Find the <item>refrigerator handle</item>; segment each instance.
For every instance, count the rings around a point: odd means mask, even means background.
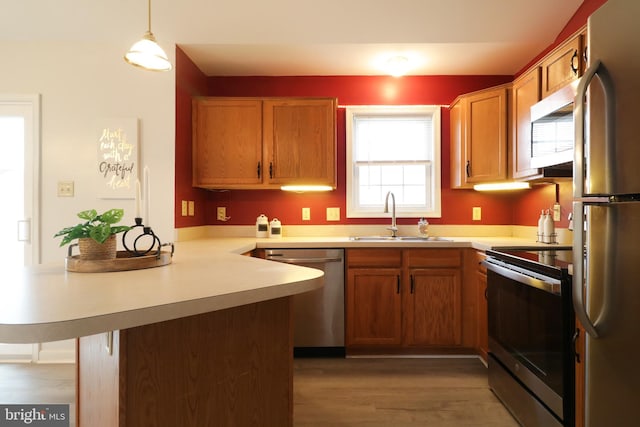
[[[585,307],[583,287],[584,279],[584,211],[583,202],[574,200],[573,205],[574,220],[573,249],[574,256],[573,269],[572,291],[574,310],[577,317],[587,333],[594,338],[598,338],[599,334],[594,324],[589,317]]]
[[[585,160],[585,108],[585,99],[587,90],[592,80],[596,75],[599,79],[605,94],[604,124],[605,140],[605,160],[606,170],[611,171],[615,170],[614,160],[615,136],[615,96],[613,82],[606,68],[600,60],[596,60],[585,72],[581,79],[577,88],[574,103],[575,138],[573,171],[574,191],[574,199],[584,198]],[[615,176],[610,175],[608,185],[615,187],[615,183],[611,181]]]

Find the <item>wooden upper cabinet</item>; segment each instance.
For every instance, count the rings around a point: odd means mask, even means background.
[[[193,185],[199,187],[207,187],[245,185],[261,185],[263,176],[258,171],[262,161],[262,101],[253,99],[207,98],[195,98],[192,103],[193,163]]]
[[[542,74],[542,99],[581,76],[584,70],[584,65],[583,34],[578,34],[568,40],[543,59],[541,64]]]
[[[336,188],[336,99],[284,99],[282,100],[265,100],[263,105],[265,154],[269,164],[270,171],[269,180],[270,184],[327,185]]]
[[[465,115],[466,132],[466,153],[464,165],[466,178],[466,182],[471,183],[487,182],[505,180],[507,176],[507,138],[508,118],[507,114],[508,90],[506,86],[502,86],[473,94],[468,96]]]
[[[327,185],[336,188],[336,112],[337,102],[335,98],[228,98],[202,97],[193,99],[193,186],[214,189],[260,189],[279,188],[283,185]]]
[[[513,84],[512,93],[513,100],[512,105],[512,127],[513,133],[512,137],[511,156],[512,163],[511,174],[513,178],[520,179],[534,177],[538,176],[540,173],[539,169],[531,167],[531,119],[530,108],[541,99],[540,95],[541,89],[541,71],[540,67],[535,67],[515,80]]]
[[[456,100],[450,107],[450,182],[451,188],[471,188],[472,184],[467,182],[465,165],[466,163],[466,140],[465,136],[466,126],[465,127],[466,100],[461,97]]]

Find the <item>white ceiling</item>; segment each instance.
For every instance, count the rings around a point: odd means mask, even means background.
[[[226,0],[152,0],[152,30],[161,46],[169,50],[174,42],[208,75],[383,75],[379,65],[392,55],[401,53],[416,62],[409,75],[514,74],[551,43],[581,4],[580,0]],[[54,40],[123,43],[123,52],[143,34],[147,26],[147,0],[0,0],[0,40]]]

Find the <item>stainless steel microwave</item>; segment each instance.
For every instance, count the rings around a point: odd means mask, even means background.
[[[573,161],[574,141],[574,131],[573,108],[578,82],[577,80],[548,96],[531,107],[531,168],[541,168],[555,166]]]

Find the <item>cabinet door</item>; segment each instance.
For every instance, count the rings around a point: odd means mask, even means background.
[[[508,94],[505,86],[495,89],[485,91],[469,96],[467,100],[466,117],[466,157],[465,168],[467,182],[474,183],[504,180],[507,176],[507,110]]]
[[[198,98],[193,101],[192,117],[193,137],[193,186],[208,188],[233,188],[238,186],[255,185],[261,184],[264,170],[262,163],[262,102],[258,100],[219,98]]]
[[[568,84],[580,76],[582,57],[582,36],[579,35],[569,40],[555,50],[547,57],[543,61],[541,65],[542,69],[542,96],[543,98]]]
[[[513,96],[512,121],[513,125],[512,162],[512,174],[513,178],[524,178],[539,175],[540,171],[536,168],[532,168],[530,164],[531,160],[531,122],[530,107],[540,100],[540,68],[536,67],[531,70],[516,80],[513,85]]]
[[[335,189],[336,183],[336,99],[282,99],[282,100],[264,100],[264,127],[265,163],[268,163],[268,183],[275,185],[289,184],[300,185],[329,185]]]
[[[478,312],[477,330],[478,352],[485,362],[487,361],[488,351],[488,318],[486,293],[487,287],[487,277],[486,272],[479,271],[476,273],[477,277],[477,290]]]
[[[405,319],[405,344],[411,346],[459,346],[461,342],[461,329],[462,325],[461,310],[461,274],[459,269],[409,269],[409,291],[406,295],[404,307]]]
[[[401,269],[397,268],[386,269],[382,268],[350,268],[347,273],[346,312],[346,346],[397,346],[401,344]]]
[[[466,100],[460,97],[450,108],[450,186],[455,189],[468,188],[472,187],[472,184],[468,183],[466,179],[466,153],[465,124],[465,108]]]

